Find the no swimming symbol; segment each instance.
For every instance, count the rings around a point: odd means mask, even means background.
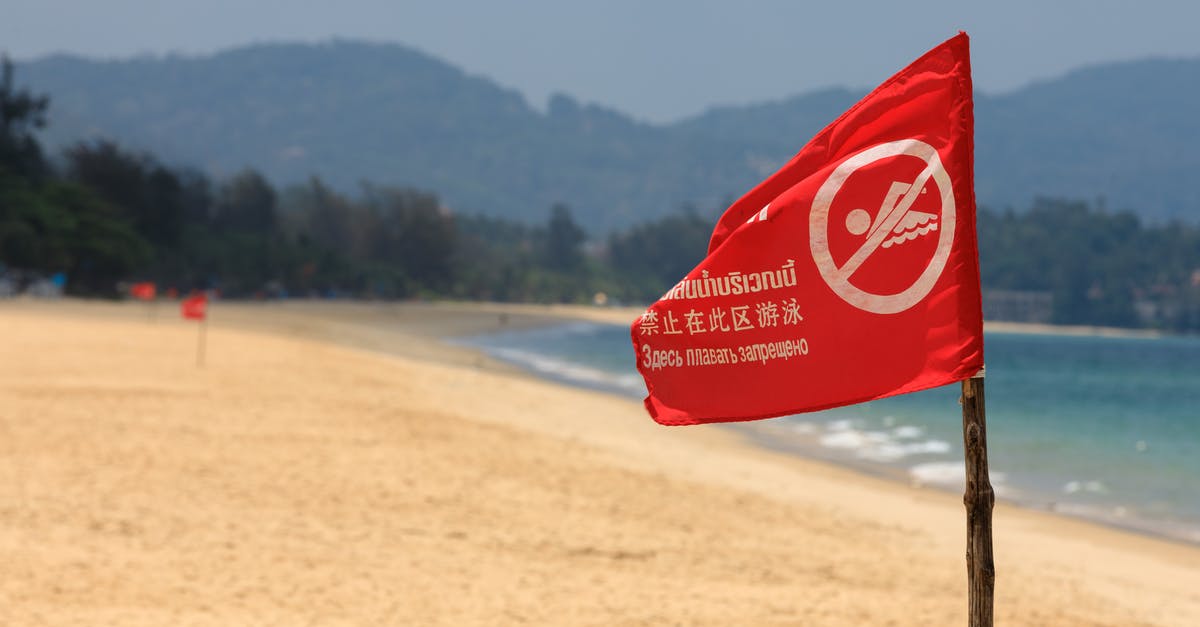
[[[944,269],[952,248],[955,228],[955,206],[953,188],[936,150],[930,145],[915,138],[875,145],[843,161],[817,191],[810,215],[810,249],[820,274],[834,292],[848,303],[860,309],[879,314],[899,313],[912,307],[928,295]],[[830,250],[830,213],[835,199],[852,174],[864,167],[882,160],[901,156],[915,157],[924,161],[924,167],[912,182],[896,181],[892,183],[874,220],[866,209],[856,208],[847,214],[844,222],[834,227],[846,229],[853,235],[866,237],[842,265],[836,263]],[[864,263],[881,249],[888,249],[932,232],[938,232],[937,245],[918,277],[908,285],[900,284],[890,293],[872,293],[855,285],[850,281]],[[913,206],[932,180],[940,195],[940,215],[914,210]]]

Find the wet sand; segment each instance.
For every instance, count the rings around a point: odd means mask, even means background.
[[[155,314],[139,304],[43,303],[0,301],[0,625],[949,625],[965,623],[964,519],[960,497],[910,487],[756,448],[720,427],[657,427],[635,402],[537,381],[440,338],[588,315],[626,316],[629,311],[464,305],[214,304],[204,368],[195,367],[196,328],[164,302]],[[1200,625],[1200,549],[999,504],[995,514],[998,625]]]

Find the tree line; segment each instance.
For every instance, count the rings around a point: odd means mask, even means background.
[[[982,284],[985,289],[1039,290],[1052,296],[1052,323],[1129,327],[1147,326],[1176,331],[1200,331],[1200,225],[1178,222],[1145,225],[1133,211],[1106,211],[1101,203],[1042,198],[1034,201],[1026,211],[980,209],[977,218]]]
[[[664,293],[702,259],[718,211],[691,208],[602,237],[589,237],[564,203],[548,208],[544,222],[533,224],[451,211],[432,192],[364,183],[354,195],[334,190],[315,175],[304,184],[278,189],[253,168],[218,180],[192,168],[168,166],[149,153],[131,151],[105,140],[76,143],[55,160],[46,157],[35,135],[45,123],[50,99],[15,86],[11,64],[4,62],[0,76],[0,271],[20,279],[62,273],[69,294],[115,297],[122,282],[149,280],[181,290],[216,288],[229,297],[340,296],[367,298],[445,297],[528,302],[648,302]],[[1200,228],[1193,224],[1144,224],[1131,212],[1109,212],[1084,202],[1043,199],[1024,211],[979,209],[978,230],[983,287],[1049,294],[1053,322],[1200,330]]]

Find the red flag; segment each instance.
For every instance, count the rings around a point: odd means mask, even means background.
[[[788,164],[733,204],[718,221],[705,259],[631,326],[639,370],[647,383],[646,409],[657,422],[673,425],[760,419],[845,405],[942,385],[973,376],[984,364],[973,184],[973,112],[968,37],[963,32],[932,50],[880,86],[813,138]]]
[[[134,298],[140,300],[153,300],[156,295],[156,285],[152,282],[140,282],[133,284],[130,288],[130,295]]]
[[[204,320],[206,316],[207,305],[208,301],[207,296],[203,293],[198,293],[188,297],[181,301],[181,316],[186,319]]]

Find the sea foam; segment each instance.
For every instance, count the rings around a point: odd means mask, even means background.
[[[647,392],[642,378],[635,374],[617,374],[535,352],[512,348],[494,348],[487,351],[497,358],[531,370],[536,373],[549,377],[588,387],[595,387],[640,396]]]
[[[915,485],[922,486],[927,485],[942,488],[961,490],[965,489],[965,464],[961,461],[940,461],[917,464],[909,468],[909,475]],[[1012,492],[1005,484],[1007,478],[1005,473],[989,469],[989,478],[995,493],[999,496],[1013,496]]]
[[[818,437],[817,441],[823,447],[851,451],[859,458],[879,462],[894,462],[914,455],[939,455],[948,453],[953,449],[949,443],[941,440],[933,439],[913,441],[923,436],[923,431],[920,427],[902,425],[886,431],[880,430],[863,430],[855,427],[855,421],[843,419],[830,422],[826,426],[826,432]]]

